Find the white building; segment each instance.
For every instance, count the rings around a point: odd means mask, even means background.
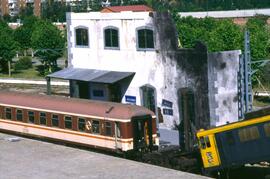
[[[69,66],[65,69],[47,76],[49,78],[58,78],[65,79],[70,81],[70,95],[73,97],[88,98],[98,100],[112,101],[140,105],[147,107],[156,113],[160,128],[167,129],[185,128],[192,131],[201,128],[205,128],[210,126],[210,119],[208,90],[208,57],[207,48],[202,44],[198,43],[194,49],[179,49],[177,35],[174,24],[171,18],[167,13],[145,12],[130,12],[108,13],[93,12],[87,13],[67,13],[67,20],[68,54]],[[185,130],[186,134],[190,132]]]

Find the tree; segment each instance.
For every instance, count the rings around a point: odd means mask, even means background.
[[[14,35],[15,40],[18,42],[19,48],[20,50],[24,51],[24,55],[26,55],[26,50],[27,50],[32,47],[31,39],[33,31],[35,27],[35,25],[39,20],[39,19],[33,16],[29,16],[31,17],[26,17],[23,21],[23,26],[21,26],[15,30]]]
[[[41,20],[41,21],[37,23],[32,35],[31,39],[32,43],[32,47],[36,50],[36,55],[40,57],[45,69],[45,74],[50,73],[56,70],[57,68],[57,58],[61,57],[63,53],[65,42],[60,30],[57,29],[52,23],[47,21]]]
[[[17,49],[17,43],[14,39],[12,35],[13,32],[12,31],[4,22],[0,21],[0,64],[3,72],[7,72],[8,70],[9,76],[11,75],[10,64],[13,58],[15,57]]]

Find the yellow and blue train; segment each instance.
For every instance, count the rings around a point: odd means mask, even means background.
[[[207,130],[200,130],[197,134],[197,138],[199,142],[199,146],[203,165],[203,168],[207,171],[220,171],[236,167],[242,166],[248,163],[256,163],[264,161],[270,161],[270,106],[259,110],[252,112],[246,114],[244,120]]]

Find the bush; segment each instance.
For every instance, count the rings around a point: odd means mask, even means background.
[[[21,58],[16,62],[14,67],[15,71],[23,70],[27,69],[32,68],[32,58],[28,57],[23,57]]]

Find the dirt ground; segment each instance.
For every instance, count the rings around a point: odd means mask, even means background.
[[[46,94],[47,90],[47,89],[46,85],[42,85],[24,84],[14,84],[0,83],[0,90],[11,91],[15,91],[29,93],[42,94]],[[51,87],[52,95],[57,95],[68,96],[69,94],[69,87],[67,86],[54,86],[52,85]]]

